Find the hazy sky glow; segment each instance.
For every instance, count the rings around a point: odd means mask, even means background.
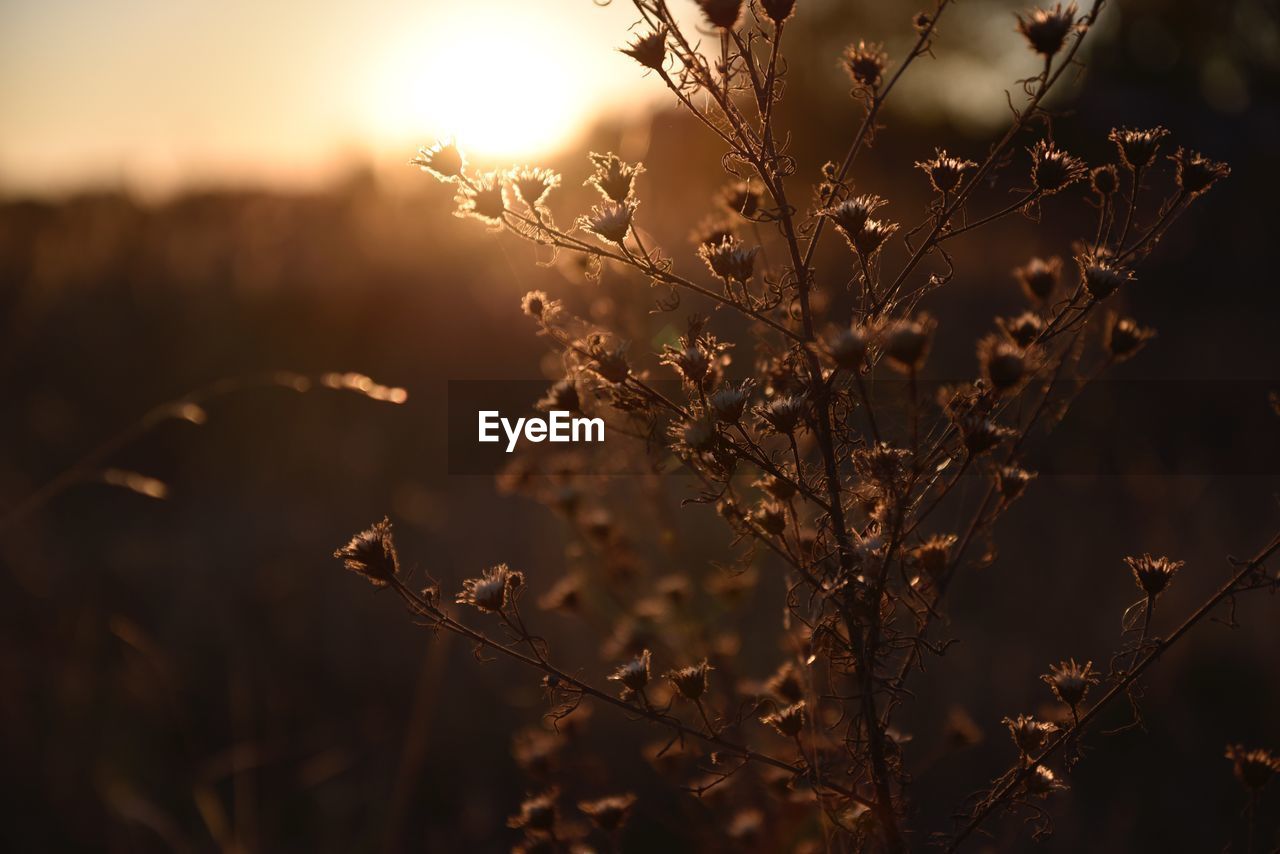
[[[126,184],[145,193],[161,193],[183,184],[226,180],[306,183],[321,179],[354,158],[408,157],[414,145],[438,134],[455,134],[476,155],[506,158],[534,155],[565,142],[593,115],[640,106],[662,96],[662,87],[612,48],[623,43],[635,14],[624,1],[602,9],[589,0],[401,0],[363,5],[324,0],[185,2],[166,0],[43,0],[0,5],[0,105],[6,128],[0,139],[0,193],[61,191],[89,184]]]

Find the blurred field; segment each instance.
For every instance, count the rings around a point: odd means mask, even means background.
[[[476,669],[466,646],[417,631],[396,603],[342,572],[330,555],[355,530],[388,513],[396,520],[403,560],[442,579],[447,593],[483,566],[505,560],[524,570],[540,594],[565,567],[562,524],[542,508],[495,494],[490,478],[446,475],[445,388],[449,379],[537,379],[544,347],[518,315],[518,297],[533,286],[600,313],[651,295],[585,284],[567,267],[534,267],[530,250],[452,217],[451,193],[413,172],[377,164],[311,194],[217,187],[150,204],[113,192],[0,203],[0,364],[7,403],[0,411],[0,507],[8,508],[155,405],[216,380],[271,371],[359,371],[410,393],[403,407],[327,390],[249,389],[209,403],[207,424],[167,423],[110,457],[110,465],[161,479],[170,491],[164,502],[102,484],[78,485],[0,536],[0,795],[5,805],[0,840],[9,851],[506,851],[517,837],[504,826],[526,787],[510,755],[510,735],[542,712],[537,682],[502,662]],[[1187,609],[1226,575],[1225,553],[1254,549],[1275,525],[1276,474],[1043,478],[1001,531],[999,562],[956,589],[951,628],[959,637],[903,725],[923,758],[912,799],[930,827],[946,827],[948,806],[1003,769],[1009,755],[999,718],[1042,702],[1042,662],[1070,654],[1107,655],[1132,592],[1120,556],[1150,549],[1187,560],[1186,584],[1169,594],[1170,608]],[[1251,98],[1237,113],[1216,110],[1193,83],[1203,64],[1193,48],[1206,24],[1189,9],[1169,13],[1170,38],[1191,48],[1158,74],[1142,63],[1142,28],[1160,4],[1123,4],[1121,22],[1093,57],[1074,113],[1057,130],[1065,147],[1097,159],[1113,124],[1163,121],[1177,140],[1232,163],[1234,174],[1155,254],[1125,307],[1160,336],[1119,378],[1280,381],[1273,328],[1280,309],[1274,278],[1277,110],[1274,57],[1244,65]],[[1080,765],[1044,852],[1218,850],[1243,804],[1221,748],[1232,740],[1280,746],[1276,603],[1262,596],[1239,604],[1240,629],[1210,626],[1155,671],[1146,700],[1149,733],[1125,733]],[[641,795],[628,850],[702,851],[685,825],[727,816],[665,786],[638,754],[655,735],[599,709],[581,736],[601,761],[575,769],[584,795],[631,788]],[[683,212],[711,205],[717,152],[686,120],[662,113],[633,127],[596,129],[582,150],[614,148],[646,162],[644,214],[669,249],[688,249]],[[1049,204],[1041,228],[1009,221],[986,244],[958,250],[966,273],[930,310],[969,324],[1019,305],[1009,270],[1033,253],[1063,253],[1080,224],[1056,218]],[[864,164],[867,188],[910,201],[925,190],[908,165],[941,144],[977,150],[982,143],[940,113],[899,114]],[[775,668],[779,580],[763,565],[761,588],[727,624],[743,634],[743,674],[762,678]],[[834,156],[852,116],[837,90],[791,105],[801,160]],[[1238,415],[1186,399],[1187,442],[1230,442]],[[702,508],[681,512],[678,533],[690,554],[710,561],[728,542]],[[605,673],[587,632],[555,615],[535,616],[548,636],[572,641],[588,674]],[[951,750],[938,724],[952,704],[970,714],[986,738],[977,746]],[[584,158],[562,155],[565,188],[554,205],[566,220],[586,203]],[[935,361],[972,364],[971,341],[941,339]],[[1230,21],[1258,9],[1244,2],[1207,32],[1234,45]],[[795,92],[829,66],[796,67]],[[1118,424],[1096,423],[1095,428],[1101,450]],[[671,319],[655,315],[644,334],[657,337]]]

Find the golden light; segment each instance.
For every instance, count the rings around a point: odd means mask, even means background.
[[[507,1],[480,5],[450,4],[452,10],[437,7],[417,25],[404,26],[400,42],[381,54],[386,58],[370,83],[369,118],[379,136],[390,142],[428,142],[437,137],[454,137],[471,158],[525,158],[552,150],[568,142],[598,108],[601,92],[600,64],[612,60],[607,49],[569,31],[529,3]]]

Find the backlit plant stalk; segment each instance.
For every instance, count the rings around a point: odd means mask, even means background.
[[[863,119],[837,162],[801,171],[776,120],[786,78],[784,38],[795,0],[700,0],[701,37],[685,30],[664,0],[633,0],[639,28],[624,50],[724,147],[730,182],[719,197],[720,214],[698,226],[695,251],[666,250],[649,235],[636,180],[645,168],[610,153],[591,153],[589,183],[601,202],[562,225],[550,207],[563,178],[544,167],[477,172],[453,142],[422,149],[413,163],[456,189],[459,214],[538,246],[583,259],[588,276],[656,289],[655,311],[673,314],[688,297],[724,314],[688,316],[680,339],[654,355],[630,351],[622,327],[575,314],[569,299],[531,291],[521,307],[561,358],[564,372],[540,406],[601,416],[655,466],[672,455],[699,485],[692,503],[715,508],[739,544],[736,574],[645,577],[636,532],[614,517],[581,462],[524,460],[503,477],[504,486],[542,500],[565,516],[581,565],[538,600],[544,610],[603,617],[612,692],[555,660],[547,640],[529,630],[521,610],[526,578],[503,565],[467,581],[456,604],[479,611],[488,629],[461,620],[443,604],[437,581],[415,591],[403,580],[388,521],[369,529],[337,553],[350,569],[397,592],[417,619],[540,672],[556,722],[570,720],[589,699],[668,732],[657,759],[689,740],[704,743],[718,756],[688,788],[705,796],[759,767],[803,786],[821,821],[822,842],[839,850],[903,852],[925,837],[909,820],[907,753],[891,724],[926,656],[940,656],[951,642],[929,637],[963,568],[988,559],[972,555],[1035,479],[1020,463],[1027,441],[1050,431],[1088,382],[1139,351],[1155,333],[1100,306],[1133,285],[1136,265],[1150,254],[1178,216],[1230,171],[1225,165],[1177,148],[1163,201],[1141,203],[1164,153],[1166,130],[1116,129],[1107,140],[1118,161],[1094,167],[1056,145],[1046,101],[1079,58],[1105,3],[1032,10],[1015,20],[1036,62],[1005,132],[972,160],[946,151],[904,168],[922,171],[934,195],[912,226],[891,200],[858,191],[853,182],[859,154],[878,136],[885,101],[912,64],[936,50],[946,0],[913,17],[915,40],[896,65],[880,46],[859,41],[840,56]],[[1138,716],[1136,682],[1165,650],[1222,602],[1247,589],[1275,586],[1262,565],[1278,547],[1274,541],[1166,639],[1152,634],[1156,600],[1179,564],[1148,556],[1128,559],[1144,593],[1141,636],[1126,640],[1105,672],[1069,658],[1044,676],[1071,725],[1018,716],[1006,720],[1019,752],[1008,772],[960,812],[952,849],[1001,810],[1029,810],[1037,834],[1049,830],[1045,799],[1065,787],[1074,747],[1105,706],[1125,695]],[[1083,194],[1097,212],[1096,225],[1072,247],[1073,260],[1031,259],[1018,271],[1029,309],[978,334],[975,379],[945,387],[932,400],[920,390],[934,335],[948,323],[920,309],[955,273],[949,246],[1013,216],[1039,217]],[[728,607],[753,576],[756,555],[766,555],[785,572],[783,661],[776,674],[749,691],[726,684],[735,661],[717,645],[714,625],[690,615],[694,579]],[[523,851],[567,847],[583,835],[559,816],[559,787],[528,799],[510,825],[524,832]],[[615,794],[579,807],[612,846],[635,798]],[[1024,185],[1012,203],[988,205],[984,198],[1039,125],[1046,131],[1026,145]],[[847,243],[848,272],[839,279],[816,272],[818,244],[832,230]],[[730,823],[730,837],[759,832],[760,815],[741,809]],[[973,475],[987,484],[976,505],[956,488]],[[906,394],[876,400],[868,388],[884,379]],[[756,351],[743,370],[732,357],[752,341]],[[800,173],[819,177],[802,195],[795,189]],[[677,385],[655,381],[654,371],[671,372]],[[938,520],[963,517],[953,531]]]

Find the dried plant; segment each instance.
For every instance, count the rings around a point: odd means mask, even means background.
[[[728,181],[713,215],[694,229],[696,248],[663,249],[646,228],[637,163],[593,152],[585,182],[602,196],[593,209],[556,220],[558,174],[537,166],[490,174],[473,171],[453,142],[424,148],[414,164],[457,189],[458,213],[560,255],[578,257],[592,279],[655,292],[654,311],[675,313],[687,297],[717,309],[685,320],[684,335],[655,354],[627,344],[629,324],[587,319],[541,291],[528,294],[522,308],[562,359],[564,374],[541,405],[599,414],[632,453],[660,472],[672,459],[697,481],[691,503],[715,510],[739,546],[729,566],[653,576],[637,543],[663,539],[614,512],[580,453],[523,460],[502,476],[502,487],[537,497],[565,516],[576,536],[576,565],[537,600],[541,608],[579,616],[606,602],[605,660],[593,671],[562,663],[525,618],[526,576],[503,565],[464,582],[461,593],[406,578],[384,520],[337,552],[349,568],[396,592],[420,621],[540,673],[555,724],[566,728],[589,702],[666,732],[649,759],[709,801],[731,785],[760,787],[807,809],[778,811],[768,823],[754,798],[731,801],[723,831],[732,840],[806,839],[812,850],[903,852],[931,839],[952,851],[1000,814],[1021,814],[1037,835],[1050,830],[1048,803],[1068,785],[1083,739],[1102,711],[1123,696],[1140,725],[1140,680],[1167,649],[1237,593],[1277,585],[1263,565],[1280,547],[1275,537],[1173,630],[1161,629],[1155,607],[1183,564],[1151,555],[1125,558],[1143,597],[1123,615],[1124,637],[1108,664],[1054,662],[1043,678],[1062,707],[1054,721],[1013,713],[1008,771],[957,808],[954,829],[916,827],[910,806],[910,747],[894,728],[894,713],[913,697],[910,685],[951,642],[940,630],[950,591],[970,567],[992,560],[991,532],[1036,478],[1021,465],[1028,440],[1048,432],[1087,383],[1139,351],[1155,332],[1107,310],[1178,217],[1230,170],[1182,147],[1170,153],[1165,129],[1117,129],[1096,148],[1115,159],[1093,167],[1055,142],[1048,96],[1071,77],[1105,2],[1032,10],[1010,22],[1026,38],[1028,69],[1006,131],[987,149],[901,164],[933,191],[926,210],[913,212],[855,185],[858,158],[880,134],[883,106],[911,65],[941,49],[938,24],[953,4],[943,0],[914,18],[915,41],[902,57],[860,40],[839,57],[864,118],[839,159],[812,169],[795,162],[776,117],[787,79],[783,36],[798,4],[781,0],[699,0],[705,39],[685,31],[664,0],[632,0],[640,21],[626,52],[723,146]],[[1059,258],[1030,258],[1015,273],[1030,302],[1026,311],[974,332],[925,310],[934,291],[954,285],[952,246],[997,221],[1020,216],[1034,220],[1069,205],[1089,205],[1096,224]],[[564,738],[537,728],[519,737],[516,756],[542,787],[510,821],[524,836],[520,850],[565,850],[585,840],[614,845],[636,798],[608,792],[579,805],[576,821],[545,775]],[[773,676],[734,682],[734,643],[709,609],[688,607],[699,586],[728,610],[766,570],[785,573],[782,660]],[[973,377],[927,396],[920,387],[936,335],[973,335],[978,365],[949,367]],[[816,268],[823,237],[833,229],[843,238],[847,275]],[[1237,772],[1256,791],[1271,754],[1231,749]],[[960,739],[976,739],[973,721],[954,713],[948,720]],[[1020,187],[1012,204],[992,203],[1000,185]],[[957,488],[967,477],[984,484],[978,499]]]

